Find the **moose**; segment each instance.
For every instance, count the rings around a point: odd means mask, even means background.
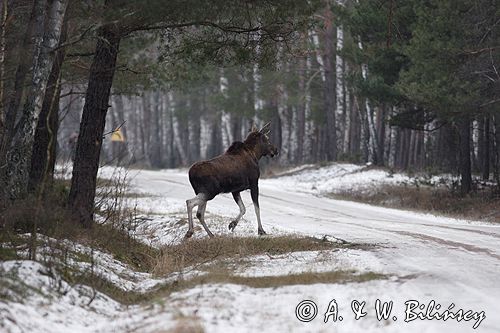
[[[259,193],[258,181],[260,176],[259,161],[263,156],[275,157],[278,153],[278,149],[269,142],[270,123],[268,123],[259,130],[253,125],[251,130],[244,142],[233,142],[225,153],[209,160],[196,162],[189,168],[189,180],[196,196],[186,201],[189,225],[185,238],[190,238],[194,232],[192,212],[194,207],[198,206],[196,216],[209,236],[214,236],[206,224],[204,218],[207,202],[221,193],[232,193],[234,199],[240,210],[238,216],[228,225],[230,232],[234,230],[246,211],[239,192],[250,189],[258,224],[258,235],[266,234],[261,224],[259,203],[258,199]]]

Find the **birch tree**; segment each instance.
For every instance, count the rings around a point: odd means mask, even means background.
[[[34,15],[36,19],[35,27],[44,33],[38,33],[35,42],[35,51],[33,55],[32,75],[30,89],[28,92],[22,115],[16,127],[16,132],[12,141],[12,144],[8,152],[7,167],[7,182],[5,188],[7,193],[10,198],[17,198],[23,195],[27,191],[35,131],[41,109],[45,91],[54,59],[54,55],[53,50],[58,44],[66,8],[69,0],[54,0],[50,1],[47,14],[47,22],[45,26],[45,31],[43,30],[45,14],[46,1],[36,0],[34,8]]]

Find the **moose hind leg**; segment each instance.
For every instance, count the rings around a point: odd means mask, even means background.
[[[245,214],[246,210],[240,195],[240,192],[233,192],[233,197],[238,206],[240,210],[240,211],[237,217],[230,223],[228,227],[230,231],[234,231],[234,230],[237,225],[239,221],[243,216]]]
[[[205,200],[205,202],[200,204],[198,207],[198,209],[196,215],[198,219],[207,233],[210,237],[215,237],[209,229],[205,222],[204,216],[205,214],[207,202]]]
[[[185,238],[189,238],[193,235],[194,231],[194,225],[193,221],[192,212],[193,208],[201,204],[206,202],[205,196],[201,193],[199,193],[194,198],[186,200],[186,203],[188,215],[188,219],[189,227],[187,233],[185,234]]]
[[[266,233],[263,228],[261,222],[260,214],[260,210],[258,198],[259,192],[257,184],[256,186],[252,187],[251,190],[251,195],[254,206],[255,212],[257,218],[258,226],[258,234],[261,235],[265,235]]]

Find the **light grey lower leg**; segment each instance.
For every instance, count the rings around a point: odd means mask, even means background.
[[[258,234],[261,235],[267,234],[266,233],[263,228],[261,222],[260,214],[260,210],[258,198],[259,193],[258,186],[254,186],[251,190],[251,195],[257,219],[258,225]]]
[[[234,194],[233,192],[233,197],[237,204],[240,210],[238,216],[229,224],[229,228],[231,231],[235,231],[234,230],[240,220],[246,212],[246,210],[244,204],[242,200],[239,192],[235,192]]]
[[[209,229],[205,222],[204,217],[206,209],[207,202],[205,201],[198,206],[197,217],[205,230],[210,237],[214,237],[214,236]]]
[[[258,226],[258,234],[261,235],[266,234],[262,226],[260,215],[260,208],[258,204],[254,204],[255,213],[257,218]]]
[[[194,232],[194,225],[193,221],[192,212],[193,208],[202,203],[205,202],[204,195],[200,193],[195,197],[186,201],[187,210],[188,214],[188,219],[189,227],[187,232],[185,236],[185,238],[187,238],[191,237]]]

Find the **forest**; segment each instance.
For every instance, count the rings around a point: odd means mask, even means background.
[[[499,333],[500,186],[500,2],[496,0],[79,0],[0,0],[0,332],[216,332],[477,332]]]
[[[40,193],[50,186],[57,160],[74,160],[73,175],[68,200],[84,224],[90,224],[98,165],[117,164],[151,168],[186,167],[198,160],[210,158],[223,152],[233,141],[242,140],[251,126],[271,122],[271,139],[279,148],[281,158],[272,165],[285,166],[336,161],[347,161],[388,167],[393,170],[442,172],[460,175],[460,192],[463,196],[474,190],[473,178],[500,183],[499,38],[499,6],[495,0],[422,1],[404,0],[238,1],[234,2],[162,1],[134,2],[130,1],[6,0],[2,3],[0,46],[0,174],[3,200],[14,200],[30,193]]]

